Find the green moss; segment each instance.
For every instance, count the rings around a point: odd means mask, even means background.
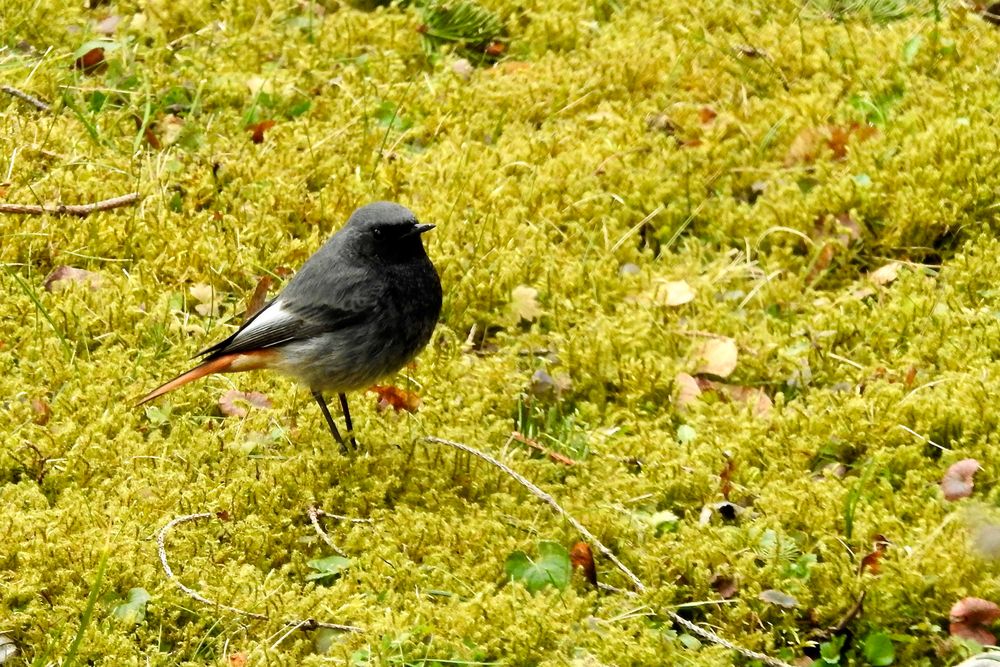
[[[0,630],[16,642],[26,663],[62,662],[76,636],[105,553],[108,563],[76,656],[77,664],[224,664],[234,652],[276,664],[476,662],[510,664],[724,664],[738,659],[721,647],[690,648],[662,610],[717,598],[712,575],[734,577],[739,592],[725,604],[683,606],[682,613],[744,646],[798,657],[867,590],[864,611],[848,627],[855,638],[879,631],[913,640],[895,644],[898,665],[956,662],[965,650],[946,640],[947,610],[960,596],[1000,597],[996,567],[968,550],[966,519],[935,487],[946,465],[966,456],[981,461],[974,502],[995,505],[1000,343],[997,196],[1000,184],[994,67],[1000,32],[963,8],[882,3],[867,6],[748,3],[484,2],[508,30],[509,57],[461,77],[448,51],[432,63],[421,48],[419,9],[393,5],[362,11],[337,3],[160,1],[101,4],[8,1],[0,18],[2,79],[54,103],[48,114],[0,93],[0,173],[6,201],[79,203],[139,190],[140,205],[83,218],[0,216]],[[355,459],[341,458],[307,394],[274,376],[212,377],[142,410],[131,399],[188,364],[192,353],[232,331],[259,276],[297,268],[358,205],[376,198],[398,199],[438,226],[429,245],[447,292],[441,325],[410,376],[424,403],[417,415],[379,414],[370,395],[353,396],[355,421],[367,450]],[[498,454],[560,500],[650,586],[644,598],[597,594],[576,574],[567,590],[530,593],[503,580],[507,555],[551,539],[570,547],[579,537],[518,485],[484,464],[420,440],[426,433],[460,440]],[[680,408],[676,375],[693,370],[702,333],[734,337],[741,353],[730,383],[764,389],[775,405],[766,417],[716,395]],[[190,600],[164,578],[153,535],[175,515],[225,510],[229,518],[181,524],[167,542],[178,579],[214,601],[270,616],[254,621]],[[328,587],[308,581],[308,562],[331,554],[304,516],[310,503],[373,523],[325,522],[332,538],[353,561]],[[108,14],[121,15],[105,72],[87,76],[70,64]],[[224,420],[215,403],[230,386],[266,392],[276,407]],[[103,286],[46,291],[43,278],[62,264],[98,272]],[[580,460],[570,469],[506,442],[516,426]],[[731,501],[747,508],[736,520],[699,521],[704,506],[723,500],[719,474],[733,462]],[[536,288],[543,315],[531,324],[514,321],[510,293],[521,284]],[[151,593],[143,622],[125,628],[113,615],[134,587]],[[364,633],[291,632],[281,622],[307,618],[360,625]],[[695,300],[672,308],[651,297],[661,280],[687,280]],[[531,375],[540,369],[569,379],[556,399],[531,397]],[[876,533],[892,541],[877,577],[857,570]],[[851,136],[841,157],[821,133],[873,123],[872,137]],[[217,314],[202,315],[190,288],[207,284],[221,297]],[[865,274],[893,259],[905,262],[895,282],[876,287]],[[798,136],[812,128],[821,134],[807,159],[789,156]],[[799,606],[785,611],[758,598],[768,588],[794,595]],[[680,517],[675,530],[655,530],[643,517],[666,509]],[[857,239],[838,240],[831,221],[846,213],[857,226]],[[598,557],[600,580],[625,588],[628,581]],[[245,126],[267,119],[276,121],[256,145]],[[47,422],[31,401],[50,405]]]

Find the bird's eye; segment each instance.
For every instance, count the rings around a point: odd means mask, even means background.
[[[372,233],[376,241],[380,241],[384,238],[385,234],[383,229],[379,228],[375,228]]]

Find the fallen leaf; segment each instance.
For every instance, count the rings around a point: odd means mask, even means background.
[[[244,418],[248,413],[248,409],[243,405],[248,405],[252,407],[267,409],[272,407],[271,401],[263,394],[259,392],[251,392],[247,393],[236,390],[229,390],[222,395],[218,401],[219,408],[223,415]]]
[[[99,73],[107,68],[107,64],[105,60],[105,50],[101,47],[96,47],[89,50],[76,59],[73,64],[73,68],[81,70],[85,74],[89,75]]]
[[[155,123],[155,131],[158,136],[158,145],[153,146],[158,149],[162,146],[169,146],[175,144],[179,139],[183,131],[184,125],[184,120],[178,116],[173,114],[168,114]]]
[[[819,276],[830,266],[838,248],[838,244],[830,242],[823,245],[811,267],[810,268],[805,281],[810,284],[814,283]]]
[[[846,158],[847,152],[847,144],[851,135],[851,128],[847,128],[840,126],[830,126],[829,131],[830,135],[827,142],[833,153],[834,159],[839,160]]]
[[[247,126],[246,129],[252,133],[251,139],[254,144],[258,144],[263,143],[265,136],[265,132],[271,128],[277,123],[274,119],[269,119]]]
[[[269,79],[255,75],[248,78],[246,84],[252,97],[256,97],[262,93],[269,94],[273,92],[273,85]]]
[[[796,165],[812,163],[816,157],[823,138],[822,133],[814,128],[807,127],[802,129],[799,133],[793,140],[784,158],[784,166],[789,167]]]
[[[43,426],[49,422],[52,412],[50,406],[43,398],[35,398],[31,399],[31,406],[35,416],[32,421],[38,425]]]
[[[12,185],[12,183],[8,181],[0,182],[0,198],[5,198],[9,192]]]
[[[686,373],[680,372],[675,377],[675,384],[677,388],[676,404],[680,407],[684,407],[696,401],[702,393],[702,391],[697,380],[692,376]]]
[[[738,586],[734,578],[722,575],[714,574],[709,581],[710,586],[717,592],[722,599],[732,599],[738,590]]]
[[[581,569],[585,577],[590,584],[596,587],[598,583],[595,563],[592,550],[588,543],[580,541],[573,546],[570,552],[570,559],[573,567]]]
[[[695,297],[695,292],[685,280],[678,281],[659,281],[654,288],[655,300],[659,303],[666,306],[678,306],[691,302]]]
[[[0,633],[0,665],[2,665],[15,656],[18,650],[17,646],[11,638],[6,634]]]
[[[880,573],[880,560],[886,551],[889,545],[888,540],[882,535],[875,535],[873,539],[873,550],[864,556],[859,565],[859,574],[863,574],[867,569],[871,574],[876,575]]]
[[[722,384],[718,386],[725,390],[731,400],[745,403],[751,406],[753,414],[758,417],[765,416],[770,413],[773,408],[773,401],[766,393],[763,388],[759,388]]]
[[[506,44],[499,42],[492,42],[484,49],[484,53],[488,56],[493,57],[498,57],[503,55],[507,48]]]
[[[269,275],[264,275],[259,280],[249,300],[244,317],[244,321],[248,320],[261,310],[265,303],[267,297],[268,291],[272,285],[273,281]]]
[[[93,292],[102,286],[103,277],[98,273],[67,266],[61,266],[54,269],[44,280],[43,285],[45,290],[51,292],[57,292],[67,288],[70,284],[77,283],[86,284]]]
[[[698,360],[694,374],[707,374],[724,378],[729,376],[736,368],[738,357],[738,349],[734,340],[730,338],[710,338],[702,343],[696,350],[694,357]]]
[[[217,316],[221,307],[221,294],[215,291],[212,286],[204,283],[196,283],[189,288],[190,295],[198,302],[194,307],[195,311],[199,314],[205,317],[213,317]]]
[[[229,660],[230,667],[245,667],[247,663],[248,659],[247,653],[243,651],[239,651],[230,655]]]
[[[699,119],[702,124],[708,124],[718,116],[717,112],[709,106],[704,106],[699,109]]]
[[[777,590],[772,589],[768,589],[763,591],[759,594],[759,598],[764,601],[788,609],[795,608],[798,603],[795,597]]]
[[[461,58],[452,63],[452,72],[464,81],[469,81],[474,71],[474,68],[470,61],[464,58]]]
[[[95,32],[108,36],[112,36],[115,32],[122,19],[121,15],[111,14],[96,24],[95,28]]]
[[[512,290],[511,297],[511,308],[516,317],[520,320],[531,322],[535,320],[541,316],[542,311],[537,299],[538,292],[537,289],[523,285],[519,285]]]
[[[951,465],[946,471],[940,484],[945,500],[952,501],[970,496],[974,486],[973,477],[980,468],[979,461],[970,458],[961,460]]]
[[[383,412],[391,407],[396,412],[405,411],[411,413],[415,413],[419,408],[422,402],[419,396],[414,392],[407,391],[394,386],[384,385],[373,385],[368,390],[377,394],[379,398],[376,406],[377,412]]]
[[[870,281],[880,286],[885,286],[896,280],[901,266],[900,262],[891,262],[871,272],[868,277]]]
[[[955,603],[949,612],[950,622],[949,631],[951,635],[973,640],[985,645],[992,645],[996,643],[996,638],[985,626],[992,624],[1000,617],[1000,607],[994,603],[980,598],[972,597],[966,597]]]

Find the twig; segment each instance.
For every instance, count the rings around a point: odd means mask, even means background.
[[[423,440],[447,446],[463,451],[483,460],[501,470],[523,486],[533,495],[550,506],[567,521],[585,538],[589,541],[621,571],[632,583],[634,588],[641,594],[647,590],[641,580],[628,568],[582,524],[559,505],[555,499],[523,476],[492,456],[466,444],[432,436],[427,436]],[[787,663],[758,652],[738,646],[709,630],[703,628],[684,618],[668,608],[664,613],[688,631],[712,643],[736,652],[748,658],[758,660],[772,667],[793,667]],[[605,590],[618,590],[607,586],[600,586]],[[632,596],[637,594],[630,591],[625,592]]]
[[[20,99],[30,104],[39,110],[47,113],[50,109],[50,105],[36,97],[33,96],[12,86],[6,85],[0,85],[0,91],[4,92],[10,95]]]
[[[169,564],[165,543],[167,536],[173,528],[182,523],[190,522],[208,518],[216,517],[217,513],[207,512],[176,517],[161,528],[157,535],[157,544],[160,561],[167,578],[173,582],[177,588],[190,597],[204,604],[240,615],[261,620],[269,620],[268,616],[219,603],[209,599],[180,582],[174,573]],[[282,622],[286,626],[292,626],[304,630],[314,630],[318,628],[326,628],[349,632],[363,632],[362,628],[356,626],[323,622],[312,619],[294,620]]]
[[[497,467],[517,481],[539,499],[552,507],[556,512],[562,516],[585,538],[589,541],[623,573],[632,583],[634,588],[639,592],[645,592],[646,588],[639,578],[617,558],[613,552],[601,542],[581,523],[560,506],[556,500],[520,474],[490,455],[465,444],[432,436],[428,436],[424,439],[429,442],[445,445],[473,455]]]
[[[0,203],[0,213],[11,214],[40,215],[48,214],[55,215],[74,215],[84,217],[92,213],[123,207],[134,203],[140,199],[139,193],[135,192],[128,194],[88,204],[76,205],[57,205],[49,206]]]
[[[311,506],[307,509],[307,513],[316,533],[334,552],[347,559],[347,554],[334,543],[327,533],[322,527],[319,522],[319,514],[323,510],[318,510],[315,506]]]

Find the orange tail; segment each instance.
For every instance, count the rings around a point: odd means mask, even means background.
[[[268,367],[272,356],[271,351],[261,351],[248,353],[236,353],[222,356],[205,362],[167,382],[146,395],[136,403],[136,407],[140,406],[179,387],[210,374],[260,369]]]

